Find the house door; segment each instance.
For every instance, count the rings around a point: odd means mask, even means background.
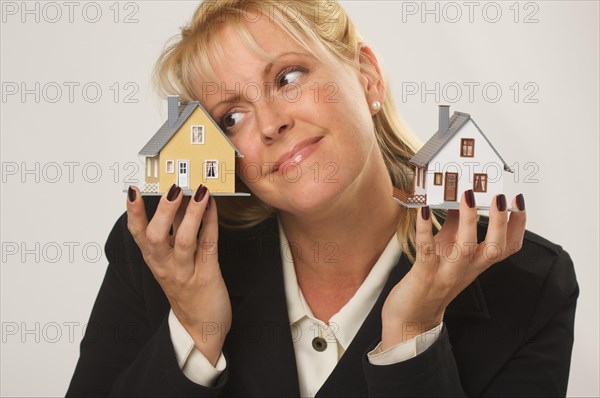
[[[458,173],[450,173],[445,173],[444,196],[444,201],[456,201],[457,197],[457,187]]]
[[[178,169],[177,176],[177,185],[182,188],[189,188],[189,161],[187,160],[182,160],[177,162],[177,171]]]

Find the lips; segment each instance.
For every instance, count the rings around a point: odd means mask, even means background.
[[[319,141],[324,137],[320,136],[307,139],[297,144],[292,147],[280,157],[274,165],[273,172],[283,169],[290,164],[296,164],[307,158],[317,148]]]

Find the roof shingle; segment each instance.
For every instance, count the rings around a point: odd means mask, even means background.
[[[169,125],[169,121],[167,119],[164,123],[154,135],[139,152],[140,155],[149,156],[153,157],[158,155],[159,153],[169,141],[177,132],[192,114],[196,108],[200,108],[223,136],[235,151],[236,152],[236,156],[241,157],[243,156],[231,141],[227,135],[222,131],[218,125],[198,101],[193,101],[191,102],[179,104],[179,116],[171,128]]]
[[[425,167],[436,155],[453,136],[470,120],[471,120],[477,129],[488,143],[492,149],[497,155],[502,162],[505,171],[512,172],[510,168],[506,163],[469,114],[455,111],[453,115],[449,120],[448,129],[444,134],[439,134],[439,130],[434,134],[410,160],[410,163],[418,167]]]

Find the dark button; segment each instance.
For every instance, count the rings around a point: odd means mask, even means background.
[[[315,337],[312,341],[312,346],[316,351],[321,352],[327,349],[327,344],[326,340],[321,337]]]

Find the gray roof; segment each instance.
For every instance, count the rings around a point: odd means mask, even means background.
[[[231,141],[227,135],[221,130],[219,126],[198,101],[193,101],[191,102],[179,104],[179,116],[171,128],[169,125],[169,121],[167,120],[139,152],[140,155],[149,156],[156,156],[176,133],[191,115],[195,109],[199,107],[206,115],[235,151],[236,152],[236,156],[241,157],[243,156]]]
[[[475,126],[502,162],[505,171],[512,172],[512,171],[482,131],[469,114],[455,111],[448,123],[448,130],[443,134],[439,134],[439,129],[410,160],[411,163],[419,167],[425,167],[437,154],[454,135],[470,120],[472,121]]]

